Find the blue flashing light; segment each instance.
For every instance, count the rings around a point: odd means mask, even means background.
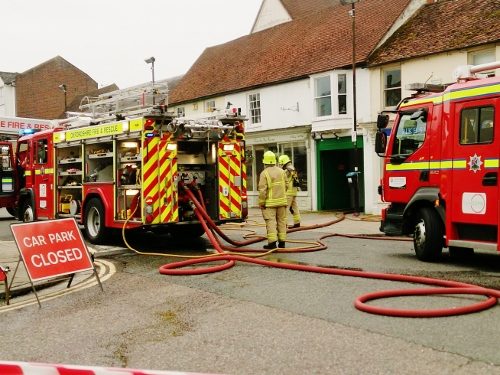
[[[33,134],[35,133],[35,129],[22,129],[19,131],[19,135],[22,136],[26,135]]]

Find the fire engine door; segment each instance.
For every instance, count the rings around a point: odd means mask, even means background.
[[[498,223],[498,179],[500,140],[500,99],[488,99],[455,104],[454,118],[453,163],[452,185],[453,197],[451,204],[451,224],[475,224],[483,227],[490,226],[492,237],[481,239],[495,241]],[[464,239],[470,238],[471,234],[464,235],[459,233],[458,236]]]
[[[220,142],[218,146],[219,200],[219,217],[221,220],[242,217],[242,191],[243,187],[242,174],[244,166],[242,164],[242,150],[240,144],[235,142]]]
[[[51,136],[47,138],[41,138],[37,139],[34,145],[33,164],[34,180],[35,206],[36,218],[54,218],[53,211],[54,199],[53,195],[54,181],[53,154],[48,150],[52,149],[52,143]]]
[[[178,221],[177,179],[177,157],[175,144],[171,144],[166,140],[162,140],[158,137],[146,137],[143,141],[143,145],[142,198],[144,203],[151,206],[152,212],[145,222],[148,224],[158,224]]]

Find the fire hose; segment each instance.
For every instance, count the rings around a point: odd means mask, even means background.
[[[273,252],[296,252],[298,249],[275,249],[264,253],[258,250],[246,249],[239,249],[238,254],[228,250],[233,249],[222,245],[217,238],[216,234],[234,246],[245,246],[262,240],[262,238],[241,242],[234,241],[227,237],[211,219],[202,205],[188,187],[182,186],[186,191],[192,203],[193,209],[208,238],[215,249],[216,253],[200,257],[191,255],[188,260],[165,264],[159,268],[159,272],[164,275],[197,275],[218,272],[233,267],[237,261],[252,263],[270,267],[300,271],[345,276],[422,284],[437,287],[399,290],[388,290],[364,294],[356,298],[354,305],[358,310],[369,313],[388,316],[401,317],[439,317],[459,315],[483,311],[497,304],[497,300],[500,296],[500,291],[471,284],[425,277],[330,268],[310,265],[281,263],[257,258]],[[426,310],[416,309],[398,309],[381,307],[367,304],[367,302],[379,299],[408,296],[451,295],[478,295],[487,297],[486,299],[469,305],[456,307]],[[336,236],[343,237],[369,239],[386,239],[379,236],[351,235],[343,235],[335,233],[322,236],[315,246],[299,250],[304,251],[315,251],[327,248],[320,240]],[[293,229],[287,232],[323,227],[342,220],[338,219],[328,223]],[[222,261],[226,263],[213,265],[207,267],[183,268],[213,261]],[[244,251],[262,253],[256,256],[250,256]],[[139,252],[131,248],[125,240],[128,247],[134,251]]]

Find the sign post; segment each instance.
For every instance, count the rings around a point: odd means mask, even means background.
[[[89,253],[76,222],[73,218],[15,224],[10,225],[13,234],[23,262],[39,305],[41,307],[33,282],[92,269],[102,291],[102,285]]]

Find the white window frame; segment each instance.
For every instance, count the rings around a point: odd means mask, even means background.
[[[205,112],[209,113],[210,112],[214,112],[216,108],[215,105],[215,100],[206,100],[204,104]]]
[[[185,107],[177,107],[177,111],[176,109],[177,115],[179,117],[185,117]]]
[[[335,71],[327,75],[321,75],[313,77],[312,76],[313,100],[314,115],[316,120],[331,119],[340,119],[349,117],[351,111],[352,91],[352,76],[350,72],[351,71],[343,70],[341,71]],[[330,95],[316,96],[316,82],[320,79],[328,76],[330,83]],[[330,97],[331,114],[319,116],[317,112],[317,99]],[[344,95],[346,99],[346,108],[345,113],[340,113],[339,102],[339,98]],[[341,76],[345,77],[345,92],[339,92],[339,77]]]
[[[390,66],[392,67],[387,67],[381,70],[381,85],[382,93],[381,98],[382,96],[382,107],[386,109],[391,107],[391,109],[396,107],[398,103],[396,103],[393,105],[387,105],[387,98],[386,96],[388,91],[394,91],[399,89],[399,93],[400,101],[402,98],[402,71],[401,66]],[[399,86],[396,86],[388,88],[386,85],[386,73],[393,71],[399,71],[400,79]]]
[[[262,109],[260,96],[260,92],[252,92],[254,93],[249,93],[247,97],[248,101],[248,105],[249,123],[252,125],[256,125],[261,124],[262,120]]]
[[[327,75],[318,76],[313,78],[313,85],[314,109],[314,113],[315,117],[319,119],[332,117],[333,113],[332,92],[332,80],[331,73]],[[324,78],[328,78],[330,87],[329,95],[318,95],[317,89],[319,80],[326,79]],[[330,98],[330,113],[321,115],[318,112],[318,100],[324,99],[326,98]]]

